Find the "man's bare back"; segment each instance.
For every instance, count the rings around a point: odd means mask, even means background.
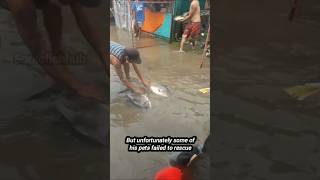
[[[194,10],[194,12],[190,19],[192,23],[193,22],[201,22],[200,11],[200,7],[199,0],[194,0],[191,2],[190,9],[189,13],[193,11],[191,10]]]
[[[190,39],[195,39],[199,36],[201,27],[200,7],[198,0],[192,0],[191,3],[189,13],[186,17],[181,20],[178,21],[183,22],[189,20],[190,23],[186,26],[184,32],[182,36],[182,39],[180,43],[180,48],[179,52],[185,52],[183,51],[184,43],[185,43],[187,38]],[[193,47],[195,47],[195,41],[193,41]]]

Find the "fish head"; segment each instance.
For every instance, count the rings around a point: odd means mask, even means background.
[[[151,107],[151,102],[149,101],[145,101],[147,102],[144,102],[143,106],[148,109],[152,108]]]
[[[151,108],[151,102],[148,97],[144,94],[145,95],[138,95],[131,93],[129,94],[127,94],[127,95],[131,101],[132,102],[136,105],[142,108],[149,108],[147,109]]]
[[[158,86],[154,85],[156,86],[151,86],[150,88],[152,92],[156,94],[161,96],[168,97],[169,92],[167,88],[163,86]]]
[[[142,95],[143,100],[142,105],[144,107],[149,109],[150,107],[151,109],[151,102],[147,96],[146,95]]]

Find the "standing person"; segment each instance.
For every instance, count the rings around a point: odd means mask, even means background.
[[[144,13],[144,3],[138,0],[132,2],[132,7],[131,5],[133,21],[132,23],[133,25],[134,34],[135,32],[135,37],[141,38],[140,37],[141,33],[141,29],[144,23],[145,16]]]
[[[179,52],[183,52],[184,44],[188,38],[189,39],[192,41],[193,47],[195,47],[195,39],[199,36],[201,28],[201,24],[200,7],[199,0],[190,0],[191,2],[191,3],[188,15],[185,18],[181,20],[178,21],[183,22],[187,21],[185,20],[190,20],[190,22],[185,28],[184,32],[182,36],[182,40],[181,40]]]
[[[112,64],[115,68],[116,72],[123,84],[134,92],[138,94],[143,94],[145,90],[146,89],[138,88],[134,86],[129,82],[130,76],[130,64],[132,64],[134,70],[141,81],[145,88],[149,88],[149,86],[138,69],[137,64],[141,64],[141,61],[139,53],[136,49],[132,48],[127,48],[115,42],[111,41],[110,42],[110,64]],[[124,70],[126,77],[124,77],[122,66]]]
[[[97,53],[101,59],[101,63],[105,63],[106,59],[105,52],[105,44],[102,40],[101,34],[97,31],[95,26],[90,19],[84,9],[84,7],[95,7],[100,4],[100,0],[0,0],[1,1],[0,5],[8,9],[13,17],[19,34],[32,55],[43,68],[50,77],[54,79],[57,83],[62,84],[77,93],[78,95],[86,97],[93,98],[97,100],[104,101],[105,97],[103,91],[98,89],[96,85],[90,84],[85,84],[78,79],[66,66],[61,64],[63,54],[64,54],[62,46],[62,24],[63,19],[61,10],[62,6],[68,6],[71,8],[72,12],[75,17],[80,30],[89,43]],[[44,40],[44,36],[37,21],[38,16],[37,9],[40,9],[43,15],[43,20],[51,47],[47,46]]]

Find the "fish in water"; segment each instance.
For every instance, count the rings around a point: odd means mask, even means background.
[[[154,93],[160,96],[167,97],[168,97],[170,93],[168,88],[162,85],[157,84],[153,83],[150,85],[150,90]]]
[[[107,130],[109,129],[107,121],[109,114],[107,113],[108,109],[106,105],[95,102],[88,99],[76,98],[61,98],[56,101],[56,106],[58,111],[64,116],[67,121],[69,121],[72,126],[77,132],[90,139],[102,145],[107,146]]]
[[[151,108],[151,102],[148,97],[144,94],[142,95],[138,95],[131,92],[132,93],[128,93],[127,96],[133,104],[134,104],[142,108],[146,108],[147,109]]]

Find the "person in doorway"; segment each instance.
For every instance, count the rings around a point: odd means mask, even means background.
[[[134,1],[133,1],[131,6],[132,12],[133,21],[132,23],[134,32],[136,37],[140,38],[141,34],[141,30],[144,23],[145,16],[144,11],[144,3],[138,0]]]
[[[105,54],[105,43],[101,40],[103,39],[90,19],[84,8],[87,7],[96,7],[100,4],[100,0],[0,0],[1,1],[0,5],[10,11],[16,25],[17,30],[23,41],[33,56],[51,78],[55,80],[56,83],[61,84],[77,93],[79,95],[84,97],[93,98],[100,101],[104,101],[106,94],[95,85],[91,84],[85,84],[76,77],[73,73],[69,71],[67,67],[61,63],[64,52],[62,46],[62,29],[63,23],[62,10],[62,6],[68,6],[71,8],[72,12],[75,17],[80,30],[89,43],[97,53],[101,59],[101,67],[106,67],[102,65],[107,61]],[[47,46],[44,40],[44,35],[41,31],[41,28],[37,21],[38,16],[37,11],[38,9],[42,11],[44,26],[46,30],[51,47]]]
[[[145,80],[139,70],[137,64],[141,64],[141,61],[139,53],[136,49],[132,48],[127,48],[115,42],[111,41],[110,42],[110,64],[112,64],[115,68],[117,74],[124,85],[129,89],[138,94],[143,94],[145,91],[145,89],[141,88],[134,87],[133,84],[129,82],[130,78],[130,64],[132,64],[134,70],[145,88],[149,88],[149,85]],[[124,74],[122,68],[123,67],[126,77],[124,77]]]
[[[183,22],[187,21],[185,20],[190,20],[190,21],[185,28],[184,32],[182,36],[182,40],[181,40],[179,52],[183,52],[184,45],[187,39],[191,41],[194,49],[195,45],[195,41],[199,36],[201,28],[200,6],[199,1],[199,0],[190,0],[191,2],[191,3],[188,15],[184,18],[178,21]]]

